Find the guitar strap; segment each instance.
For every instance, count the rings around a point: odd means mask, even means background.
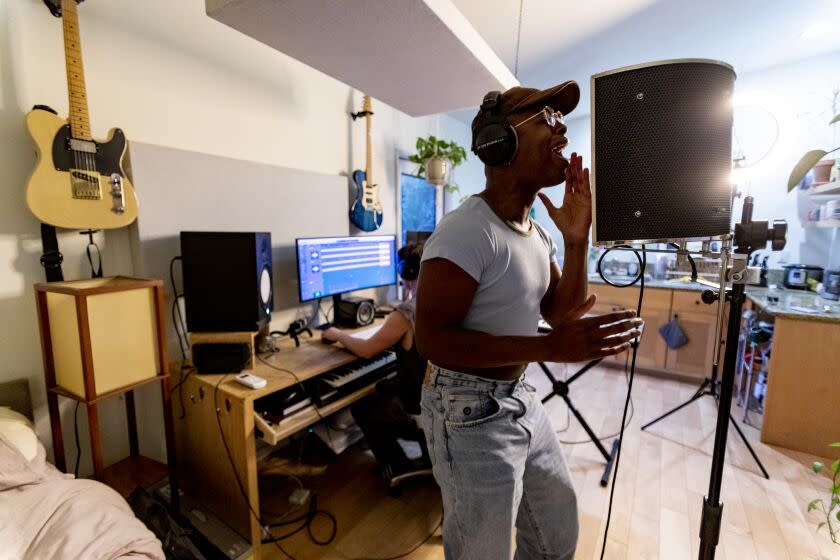
[[[63,255],[59,250],[56,232],[56,228],[50,224],[41,223],[41,231],[42,247],[43,253],[40,259],[40,263],[44,268],[47,282],[64,281],[61,265],[63,261]]]

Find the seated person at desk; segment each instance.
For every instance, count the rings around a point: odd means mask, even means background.
[[[363,431],[366,439],[380,466],[383,477],[387,479],[418,468],[429,468],[426,464],[421,465],[408,459],[397,438],[415,439],[412,434],[417,433],[418,427],[409,414],[419,414],[420,391],[427,361],[418,354],[414,340],[415,296],[423,245],[409,244],[398,251],[398,269],[407,293],[407,299],[388,315],[380,329],[368,339],[355,337],[333,327],[324,331],[322,335],[327,340],[340,342],[351,352],[362,358],[370,358],[383,351],[392,348],[397,352],[398,371],[396,376],[379,382],[375,393],[355,403],[351,408],[354,419]]]

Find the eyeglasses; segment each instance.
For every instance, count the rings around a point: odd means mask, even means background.
[[[513,125],[513,128],[517,128],[531,120],[541,115],[542,115],[546,123],[550,127],[553,129],[558,123],[565,124],[563,112],[555,111],[550,107],[546,106],[539,112],[529,117],[520,123]]]

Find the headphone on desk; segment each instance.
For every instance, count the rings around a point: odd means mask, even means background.
[[[498,91],[491,91],[485,95],[478,114],[473,132],[472,151],[483,163],[489,166],[504,166],[509,164],[516,154],[518,146],[518,138],[515,130],[508,120],[506,115],[501,112],[502,93]]]

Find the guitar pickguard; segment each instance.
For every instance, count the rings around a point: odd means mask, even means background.
[[[83,152],[74,152],[70,150],[71,139],[70,124],[61,127],[55,137],[52,146],[52,160],[56,170],[66,172],[72,170],[85,169],[97,171],[100,175],[109,176],[115,173],[122,175],[120,164],[120,159],[124,150],[126,141],[124,133],[119,129],[115,129],[113,136],[107,143],[94,142],[96,146],[96,154],[90,154]],[[92,164],[88,164],[88,157],[92,159]]]

